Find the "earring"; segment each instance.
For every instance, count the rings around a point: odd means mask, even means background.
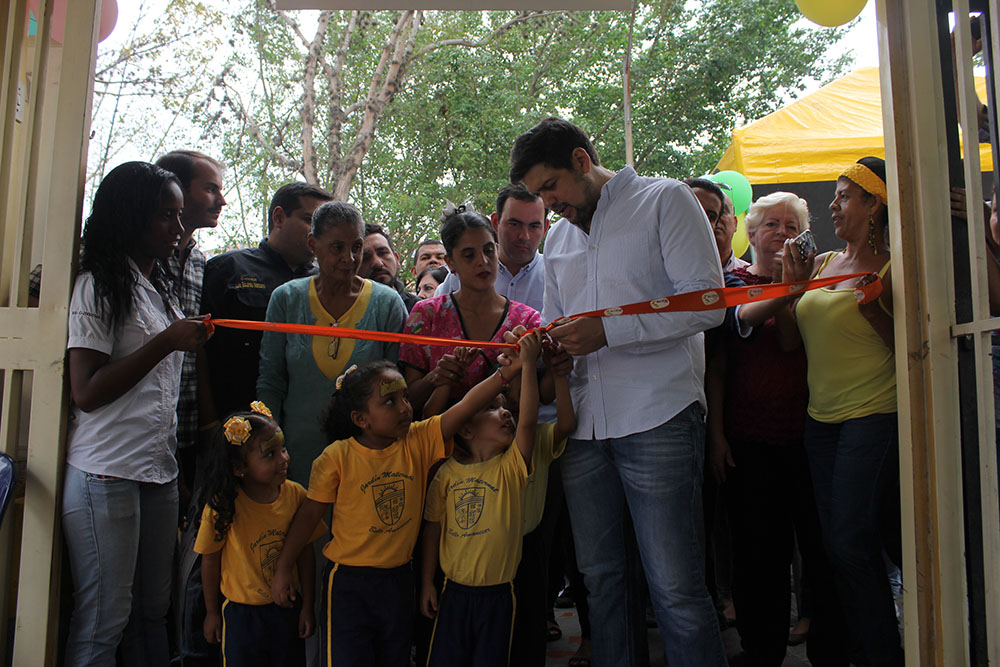
[[[869,221],[869,227],[868,242],[872,249],[874,254],[877,255],[878,253],[877,245],[875,239],[875,228],[874,223],[872,218],[870,216]]]

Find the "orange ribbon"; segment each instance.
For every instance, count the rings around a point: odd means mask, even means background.
[[[882,294],[882,283],[879,276],[876,275],[875,279],[871,282],[855,288],[853,293],[859,304],[863,305],[868,304],[876,300]]]
[[[707,311],[792,295],[827,286],[865,275],[865,273],[854,273],[802,281],[712,289],[689,292],[621,306],[596,310],[564,317],[536,330],[541,333],[546,333],[553,328],[583,317],[607,317],[672,312]],[[363,330],[315,325],[205,318],[210,331],[213,326],[250,330],[379,341],[383,342],[456,347],[470,345],[479,348],[512,348],[515,344],[489,341],[474,341],[400,333]]]

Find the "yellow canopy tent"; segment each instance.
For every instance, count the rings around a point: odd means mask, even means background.
[[[764,117],[732,132],[732,143],[717,165],[718,170],[734,170],[744,174],[753,185],[833,181],[846,166],[867,155],[884,157],[884,150],[879,69],[874,67],[859,69]],[[993,171],[990,144],[980,144],[981,169],[985,172]],[[981,100],[986,100],[985,80],[976,76],[976,88]]]

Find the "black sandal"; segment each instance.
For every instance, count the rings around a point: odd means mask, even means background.
[[[563,634],[561,628],[555,620],[546,620],[547,632],[547,641],[550,642],[556,641],[562,638]]]

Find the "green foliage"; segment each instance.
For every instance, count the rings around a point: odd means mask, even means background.
[[[382,210],[383,221],[403,237],[400,246],[432,232],[444,197],[460,202],[470,195],[488,212],[496,191],[507,182],[509,148],[518,134],[549,114],[562,115],[589,131],[604,162],[615,170],[625,165],[622,65],[628,42],[628,15],[612,12],[556,14],[512,29],[486,49],[440,48],[411,70],[407,85],[383,120],[365,166],[367,208]],[[683,3],[642,3],[636,18],[631,76],[633,141],[636,168],[641,174],[683,177],[710,172],[729,143],[733,127],[775,111],[801,90],[808,79],[832,80],[847,67],[843,59],[831,63],[823,57],[842,32],[793,26],[800,17],[792,0],[716,0],[685,11]],[[490,13],[483,20],[493,27],[511,15]]]
[[[229,236],[255,242],[263,220],[258,216],[276,187],[307,172],[303,156],[303,135],[311,131],[318,183],[332,190],[339,185],[371,220],[390,227],[402,257],[409,256],[419,238],[436,234],[437,219],[446,198],[460,202],[471,196],[480,210],[491,212],[496,191],[507,181],[509,147],[517,135],[545,116],[558,113],[590,131],[604,163],[616,170],[625,164],[621,67],[628,47],[629,15],[616,12],[417,12],[402,37],[412,36],[413,49],[405,51],[397,88],[377,114],[371,145],[360,145],[361,168],[350,170],[351,146],[362,137],[381,52],[403,12],[331,12],[320,15],[322,51],[326,66],[315,64],[314,100],[308,99],[307,45],[316,38],[316,12],[276,14],[267,0],[254,0],[235,10],[227,20],[232,48],[218,85],[216,100],[199,117],[209,139],[219,144],[235,189],[229,200],[243,203],[244,219]],[[631,74],[633,140],[636,169],[644,175],[690,176],[709,172],[724,151],[733,127],[771,112],[791,100],[809,80],[827,81],[845,71],[847,59],[830,60],[826,55],[844,31],[806,27],[792,0],[706,0],[700,3],[640,1],[634,25]],[[347,33],[352,37],[334,86],[326,76]],[[302,111],[312,103],[313,117]]]
[[[141,0],[131,13],[137,17],[131,25],[119,24],[111,38],[100,44],[96,68],[92,120],[93,137],[88,156],[88,187],[92,192],[105,173],[120,162],[137,159],[151,161],[164,152],[175,148],[198,145],[202,107],[212,88],[212,78],[203,75],[210,72],[221,42],[216,29],[222,23],[222,15],[198,0],[169,0],[158,7],[156,0]]]

